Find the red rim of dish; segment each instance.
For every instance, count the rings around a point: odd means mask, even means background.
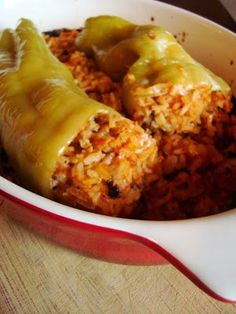
[[[164,257],[164,258],[181,272],[197,286],[206,293],[212,297],[220,301],[230,303],[236,303],[236,300],[231,300],[223,297],[219,295],[212,290],[193,273],[179,260],[163,248],[158,244],[144,237],[131,233],[110,228],[95,225],[87,223],[74,220],[48,211],[31,204],[8,193],[4,191],[0,190],[0,194],[5,197],[19,204],[27,207],[32,210],[37,212],[44,216],[49,216],[56,220],[70,225],[83,227],[88,230],[101,230],[106,233],[116,235],[124,238],[133,240],[141,243],[145,245]]]

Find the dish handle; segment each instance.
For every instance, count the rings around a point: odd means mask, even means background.
[[[236,209],[234,209],[223,213],[207,217],[188,220],[175,221],[145,222],[138,226],[132,226],[132,232],[146,239],[150,247],[159,253],[204,291],[213,297],[224,302],[236,303]]]

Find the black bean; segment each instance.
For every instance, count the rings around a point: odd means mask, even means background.
[[[229,150],[226,154],[227,157],[230,158],[236,158],[236,152],[230,151]]]
[[[112,198],[119,198],[120,196],[120,191],[117,185],[114,184],[112,180],[110,180],[105,183],[107,183],[108,191],[108,195]]]
[[[232,115],[236,115],[236,98],[234,95],[232,98],[233,107],[229,115],[232,116]]]
[[[61,32],[67,32],[71,30],[64,28],[61,29],[58,29],[50,31],[45,31],[44,34],[47,35],[51,36],[52,37],[57,37],[59,36]]]
[[[63,52],[63,55],[68,55],[69,53],[69,52],[66,48]]]
[[[188,187],[188,182],[184,182],[178,186],[180,189],[187,189]]]

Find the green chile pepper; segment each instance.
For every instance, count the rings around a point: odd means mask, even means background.
[[[1,33],[0,42],[0,130],[1,142],[13,165],[19,174],[26,186],[47,197],[51,197],[51,178],[59,156],[92,116],[101,111],[114,112],[114,110],[91,99],[79,88],[74,83],[73,78],[69,70],[52,55],[41,36],[29,20],[22,19],[14,31],[6,29]]]
[[[84,29],[81,34],[77,39],[77,48],[95,57],[100,68],[116,80],[123,80],[123,90],[124,104],[128,112],[131,116],[135,111],[135,99],[137,89],[140,87],[146,88],[152,86],[157,86],[151,92],[155,96],[165,84],[180,86],[182,87],[183,93],[187,90],[193,89],[200,86],[207,85],[213,91],[229,92],[230,88],[227,83],[200,64],[193,59],[183,48],[169,32],[158,26],[154,25],[143,25],[139,26],[131,23],[121,18],[110,16],[100,16],[87,19]]]

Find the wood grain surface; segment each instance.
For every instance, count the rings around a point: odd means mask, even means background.
[[[0,217],[0,314],[15,313],[24,313],[28,314],[41,313],[126,313],[182,313],[206,313],[210,314],[219,313],[236,313],[236,305],[222,303],[213,299],[205,294],[171,265],[157,266],[135,266],[119,265],[96,260],[81,256],[77,252],[71,251],[33,233],[1,212]]]

